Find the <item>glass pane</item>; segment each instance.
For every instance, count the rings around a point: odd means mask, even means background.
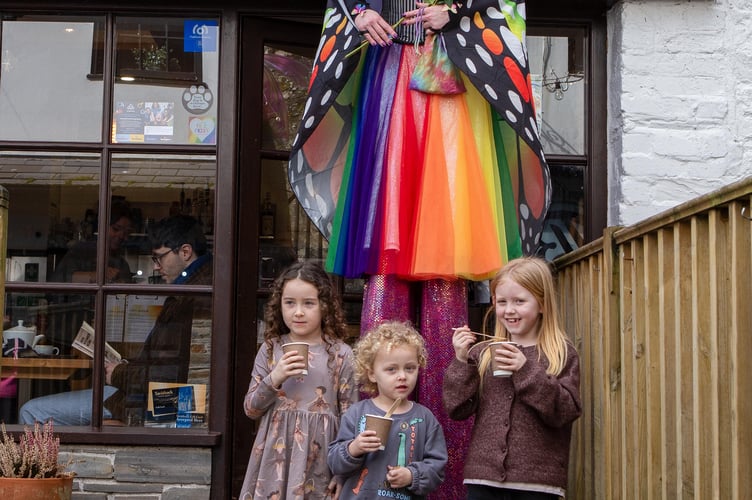
[[[264,160],[262,164],[261,197],[259,201],[260,212],[259,275],[259,286],[266,287],[287,266],[298,259],[325,259],[328,243],[312,223],[298,203],[291,190],[287,181],[287,161]]]
[[[72,348],[73,340],[83,321],[93,321],[94,294],[16,293],[10,292],[6,295],[5,314],[3,326],[3,342],[2,377],[11,379],[5,381],[6,396],[2,398],[0,408],[5,423],[18,423],[19,407],[31,399],[58,393],[91,388],[91,359]],[[91,399],[89,390],[88,396],[90,416]]]
[[[0,140],[37,141],[101,141],[103,87],[101,79],[90,79],[92,54],[102,50],[101,45],[102,36],[95,29],[103,25],[102,17],[76,17],[56,16],[48,18],[30,15],[2,21],[0,47]]]
[[[216,160],[214,155],[164,155],[118,154],[113,156],[111,185],[113,196],[128,201],[131,207],[132,224],[130,237],[124,242],[124,253],[136,283],[160,282],[160,274],[155,270],[147,235],[151,226],[167,216],[180,214],[193,216],[202,227],[211,251],[213,245],[214,223],[214,188],[216,181]]]
[[[118,17],[115,28],[115,78],[112,141],[120,143],[216,144],[216,139],[219,43],[219,29],[217,19],[149,18]]]
[[[558,256],[580,247],[584,240],[583,220],[584,194],[584,168],[576,165],[549,165],[552,178],[552,201],[541,238],[540,253],[548,260],[552,260]]]
[[[111,413],[109,417],[117,425],[194,428],[207,426],[212,324],[210,296],[187,296],[129,295],[121,294],[107,297],[106,340],[114,357],[121,357],[129,362],[116,364],[108,383],[118,391],[104,403]]]
[[[73,271],[93,272],[96,268],[97,213],[101,163],[99,155],[86,153],[52,153],[7,151],[0,153],[0,183],[8,190],[9,196],[6,277],[7,281],[43,282],[48,281],[73,281]],[[82,267],[78,269],[68,268],[70,272],[63,272],[59,265],[69,251],[78,256],[68,260],[76,260]],[[80,275],[80,281],[90,282],[91,275]]]
[[[576,29],[562,29],[549,36],[527,36],[531,73],[531,77],[534,91],[543,148],[546,154],[583,155],[585,151],[585,81],[586,75],[584,71],[584,31]]]
[[[262,136],[262,149],[289,150],[298,128],[304,107],[311,69],[313,65],[313,49],[309,47],[292,48],[286,45],[284,49],[274,46],[264,46],[264,73],[263,77],[264,89],[264,110]]]

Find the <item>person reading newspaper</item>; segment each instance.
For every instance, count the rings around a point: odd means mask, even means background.
[[[96,334],[94,328],[85,321],[84,321],[77,335],[72,344],[73,348],[83,353],[94,359],[95,337]],[[109,343],[105,342],[105,362],[118,363],[122,361],[122,357],[118,351],[112,347]]]
[[[118,361],[105,360],[105,377],[103,418],[134,424],[142,422],[147,402],[148,382],[186,383],[189,365],[192,322],[195,317],[210,317],[211,297],[178,295],[166,299],[152,329],[135,357]],[[173,284],[208,285],[212,284],[212,260],[200,223],[193,217],[178,215],[159,221],[150,232],[154,269],[160,273],[165,282]],[[91,424],[92,390],[87,389],[55,394],[32,399],[22,406],[19,413],[20,423],[29,424],[51,420],[58,425],[87,425]]]

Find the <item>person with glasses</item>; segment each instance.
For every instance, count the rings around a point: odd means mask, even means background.
[[[211,318],[211,296],[178,295],[166,298],[153,327],[136,355],[119,363],[105,362],[105,378],[103,419],[112,419],[125,424],[135,424],[143,422],[147,404],[148,382],[187,383],[188,376],[193,319]],[[159,272],[166,283],[178,285],[212,285],[212,259],[201,224],[193,216],[177,215],[159,221],[151,228],[149,234],[155,271]],[[20,423],[29,424],[51,420],[58,425],[89,425],[91,420],[92,389],[86,389],[32,399],[22,406],[19,413]]]

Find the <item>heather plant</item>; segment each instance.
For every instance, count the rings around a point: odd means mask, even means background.
[[[2,432],[0,443],[0,477],[29,478],[54,478],[66,474],[61,470],[65,468],[58,464],[58,458],[60,442],[53,432],[53,425],[50,421],[42,426],[37,421],[32,432],[27,426],[17,442],[8,435],[4,423],[0,424]]]

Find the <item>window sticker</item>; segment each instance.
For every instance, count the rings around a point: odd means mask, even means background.
[[[213,105],[213,94],[205,83],[192,85],[184,90],[182,101],[183,106],[189,113],[197,115],[205,113]]]
[[[209,20],[186,20],[184,23],[184,52],[216,52],[218,45],[218,26],[217,21]]]
[[[216,119],[212,116],[197,116],[189,119],[189,143],[194,144],[216,144]]]

